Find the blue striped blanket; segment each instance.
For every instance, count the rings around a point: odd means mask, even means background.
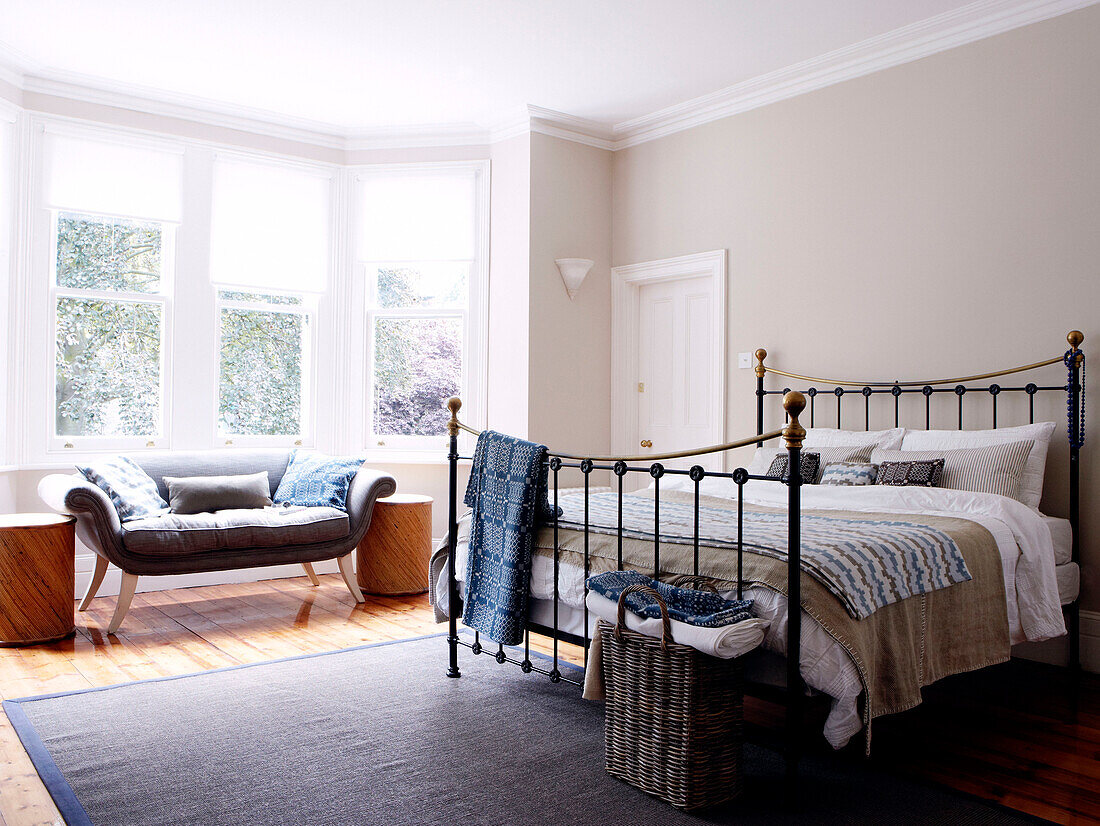
[[[803,512],[801,522],[801,566],[838,598],[852,617],[862,620],[881,607],[915,595],[931,592],[972,578],[957,544],[947,533],[932,527],[905,520],[902,516],[888,519],[855,519]],[[744,506],[743,540],[745,551],[781,559],[787,558],[788,519],[786,513]],[[737,548],[737,510],[701,505],[699,511],[700,545],[712,548]],[[692,502],[661,499],[660,508],[661,543],[692,544],[695,517]],[[653,539],[653,499],[644,493],[623,496],[623,536],[639,539]],[[615,535],[617,523],[617,493],[600,491],[589,494],[589,527],[592,532]],[[575,530],[584,530],[584,491],[565,490],[558,495],[563,514],[559,525]]]

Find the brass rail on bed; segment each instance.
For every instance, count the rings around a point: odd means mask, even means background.
[[[1065,356],[1056,356],[1049,359],[1029,364],[997,371],[961,377],[928,380],[886,381],[859,381],[841,380],[807,376],[781,370],[763,365],[768,352],[762,347],[754,352],[757,360],[756,375],[761,378],[767,373],[772,373],[797,380],[826,385],[862,387],[918,387],[951,384],[956,385],[1024,372],[1065,361]],[[1080,331],[1074,330],[1067,333],[1067,340],[1079,364],[1084,357],[1078,350],[1085,336]]]
[[[579,460],[588,460],[594,462],[650,462],[689,457],[727,451],[753,445],[783,436],[787,428],[782,428],[765,434],[753,436],[730,442],[682,451],[630,456],[608,456],[567,454],[548,449],[549,455],[562,459]],[[450,397],[445,404],[452,417],[447,425],[449,434],[457,435],[457,431],[463,431],[478,437],[482,431],[470,427],[458,420],[457,415],[462,405],[461,399],[457,397]],[[801,408],[805,407],[804,397]]]

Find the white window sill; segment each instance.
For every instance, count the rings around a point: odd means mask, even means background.
[[[427,451],[373,448],[364,450],[365,460],[368,465],[433,465],[446,466],[448,462],[446,451]],[[471,463],[469,459],[460,459],[459,464],[467,466]]]

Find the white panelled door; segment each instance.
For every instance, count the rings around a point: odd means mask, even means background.
[[[714,326],[713,288],[709,278],[699,277],[645,284],[638,289],[638,390],[637,394],[638,452],[659,454],[712,444],[720,427],[716,420],[723,412],[713,406],[715,377],[718,370],[718,340]],[[695,459],[665,462],[666,466],[688,467],[698,463],[711,470],[721,469],[721,456],[706,456]]]

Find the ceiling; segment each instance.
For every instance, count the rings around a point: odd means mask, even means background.
[[[956,0],[511,0],[108,0],[0,0],[0,56],[22,74],[216,107],[242,107],[344,133],[370,129],[488,123],[529,103],[611,127],[968,5]]]

